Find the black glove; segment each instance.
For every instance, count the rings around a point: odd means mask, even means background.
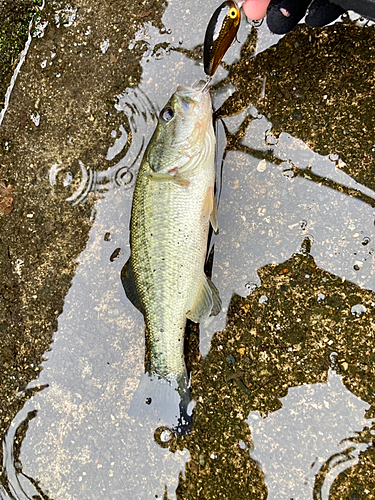
[[[375,0],[284,0],[271,0],[267,10],[267,23],[270,30],[274,33],[279,34],[283,34],[292,30],[306,14],[305,22],[312,27],[320,27],[330,23],[336,19],[347,10],[352,10],[364,17],[375,20]]]

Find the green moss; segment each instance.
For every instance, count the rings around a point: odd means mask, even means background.
[[[39,12],[38,8],[41,4],[41,0],[13,0],[4,2],[0,7],[0,98],[0,102],[3,102],[7,86],[9,85],[13,70],[26,43],[28,36],[30,22]]]

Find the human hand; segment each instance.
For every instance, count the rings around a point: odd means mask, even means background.
[[[267,23],[270,30],[277,34],[283,34],[292,30],[306,14],[306,24],[315,27],[323,26],[333,21],[347,10],[353,10],[359,14],[370,19],[375,19],[375,0],[312,0],[272,0],[245,0],[243,6],[243,10],[248,19],[257,20],[267,16]]]

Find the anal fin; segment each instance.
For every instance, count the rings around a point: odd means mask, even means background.
[[[211,289],[213,304],[211,311],[211,316],[215,316],[219,314],[221,310],[222,304],[221,298],[218,290],[212,281],[207,276],[207,282]]]
[[[211,315],[216,315],[220,312],[221,308],[221,300],[217,289],[210,279],[203,275],[201,281],[201,286],[196,298],[195,302],[191,310],[187,314],[187,318],[194,322],[198,323],[203,321],[207,319]]]

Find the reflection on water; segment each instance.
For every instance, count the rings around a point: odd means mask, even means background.
[[[144,346],[143,317],[125,301],[119,276],[124,262],[128,257],[128,222],[131,200],[131,191],[120,192],[114,190],[96,204],[97,216],[86,250],[81,256],[79,268],[65,302],[64,311],[59,320],[59,326],[48,360],[44,364],[38,384],[47,383],[49,387],[32,398],[17,416],[15,426],[26,418],[29,411],[37,409],[37,417],[32,420],[22,446],[21,460],[24,472],[29,476],[40,480],[43,491],[53,498],[122,498],[126,494],[133,498],[150,498],[155,495],[162,499],[165,486],[172,490],[176,489],[179,474],[189,456],[188,451],[177,451],[173,454],[157,445],[154,439],[155,424],[136,422],[128,416],[129,405],[143,370]],[[110,258],[116,248],[121,248],[120,257],[111,262]],[[14,481],[16,489],[19,481]]]
[[[282,409],[262,419],[259,413],[251,411],[247,419],[252,435],[254,447],[249,453],[258,462],[265,474],[265,479],[268,489],[268,500],[287,500],[291,498],[300,499],[328,500],[331,484],[342,471],[358,463],[358,455],[372,445],[373,437],[370,442],[355,443],[347,439],[357,431],[371,427],[375,420],[364,419],[365,412],[370,405],[356,397],[345,388],[340,377],[332,370],[328,370],[328,383],[302,386],[290,389],[287,396],[281,399]]]
[[[109,130],[105,166],[101,171],[94,170],[82,159],[73,165],[52,164],[49,174],[51,187],[62,186],[65,201],[75,204],[84,203],[91,192],[102,195],[96,204],[96,216],[87,247],[80,257],[78,270],[68,293],[53,344],[40,376],[29,388],[43,385],[48,386],[33,396],[14,419],[4,442],[4,467],[8,487],[14,498],[88,499],[157,498],[177,498],[187,462],[193,471],[203,477],[210,469],[218,475],[227,456],[220,457],[214,449],[200,449],[207,437],[198,425],[200,408],[210,408],[210,418],[215,418],[215,400],[211,394],[206,402],[198,393],[197,425],[190,442],[188,437],[181,441],[152,420],[137,421],[129,416],[131,401],[144,370],[144,317],[126,300],[120,281],[120,272],[129,255],[129,219],[134,179],[142,154],[155,125],[155,117],[179,83],[190,85],[202,78],[203,70],[190,55],[202,43],[206,22],[213,10],[213,3],[196,1],[183,8],[179,2],[170,2],[163,20],[166,28],[161,31],[147,22],[130,46],[144,50],[141,86],[119,92],[115,106],[124,119],[118,130]],[[244,296],[255,294],[260,283],[257,271],[265,265],[285,262],[296,252],[302,255],[301,242],[307,238],[312,242],[311,253],[320,269],[368,289],[375,290],[373,249],[375,193],[354,181],[340,170],[340,158],[316,154],[302,142],[285,133],[276,138],[271,132],[272,124],[251,105],[251,97],[245,111],[234,116],[229,113],[217,123],[219,156],[224,158],[220,178],[219,233],[214,239],[213,277],[223,301],[223,312],[207,325],[201,325],[201,354],[209,354],[211,336],[225,328],[228,308],[234,293]],[[373,422],[363,418],[368,405],[344,388],[341,377],[330,370],[329,382],[290,389],[286,397],[281,398],[283,409],[271,408],[261,414],[272,412],[262,421],[256,411],[237,413],[242,424],[247,416],[255,446],[249,457],[245,441],[240,441],[245,466],[253,456],[264,471],[269,499],[293,496],[328,498],[330,485],[343,468],[350,467],[371,441],[356,443],[345,441]],[[258,375],[265,380],[252,389],[245,373],[235,371],[224,380],[218,365],[216,378],[224,388],[234,381],[245,392],[246,404],[253,401],[255,392],[282,378],[282,367],[273,375]],[[219,108],[236,90],[233,85],[217,85],[213,91],[214,107]],[[279,39],[270,35],[262,24],[255,53],[261,52]],[[283,310],[273,328],[279,332],[290,320],[290,311]],[[370,305],[352,304],[352,317],[359,320]],[[272,294],[259,296],[259,308],[266,308],[273,298]],[[228,64],[240,55],[239,43],[225,58]],[[239,35],[241,42],[247,37],[251,27],[243,22]],[[227,436],[221,436],[219,422],[212,437],[225,444]],[[216,84],[227,75],[227,71],[221,67],[215,77]],[[236,350],[237,358],[253,347],[251,343]],[[225,367],[235,367],[236,357],[227,355]],[[21,453],[13,444],[18,433],[22,442]],[[318,303],[325,304],[325,294],[320,292]],[[263,340],[254,334],[254,346]],[[264,321],[264,313],[253,320]],[[288,485],[293,474],[293,486]]]
[[[320,268],[368,289],[375,289],[373,249],[362,243],[374,237],[373,215],[375,202],[375,192],[357,183],[339,169],[329,156],[323,157],[313,152],[302,142],[285,133],[281,134],[276,144],[267,147],[268,133],[272,125],[262,116],[253,119],[253,108],[247,113],[240,114],[243,121],[248,115],[252,118],[242,138],[231,142],[225,157],[220,207],[220,233],[215,238],[215,258],[213,270],[213,279],[222,285],[220,291],[224,308],[222,314],[213,320],[202,336],[201,350],[205,355],[208,351],[211,334],[225,327],[227,307],[234,292],[245,297],[249,292],[249,288],[260,282],[256,271],[268,263],[282,263],[298,249],[304,236],[309,235],[313,238],[312,254]],[[238,134],[241,121],[237,117],[223,119],[230,136]],[[278,161],[259,160],[268,150]],[[344,188],[350,188],[359,197],[349,197]]]

